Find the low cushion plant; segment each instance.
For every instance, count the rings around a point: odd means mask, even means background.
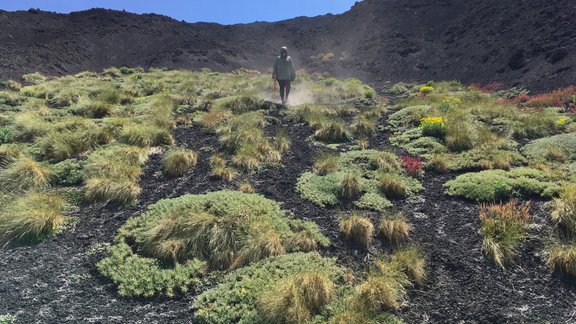
[[[388,198],[402,196],[407,196],[419,191],[423,186],[414,178],[407,176],[399,158],[390,152],[371,150],[362,151],[352,151],[340,154],[337,158],[327,158],[323,156],[315,172],[306,172],[298,178],[297,190],[302,196],[320,206],[334,205],[351,199],[357,207],[379,210],[392,206]],[[393,191],[391,186],[392,182],[402,187]]]
[[[319,231],[318,227],[313,223],[289,219],[277,203],[259,195],[232,191],[221,191],[200,195],[185,195],[177,198],[161,200],[149,207],[148,211],[137,217],[130,219],[119,231],[117,242],[110,255],[99,264],[100,271],[118,283],[120,292],[129,295],[148,295],[156,293],[174,294],[175,285],[181,288],[194,283],[203,271],[199,262],[205,263],[208,270],[228,270],[238,268],[260,260],[294,251],[309,251],[319,246],[327,246],[329,242]],[[164,282],[155,290],[141,290],[147,272],[158,273],[158,280],[168,277],[174,278]],[[136,280],[131,274],[136,267],[141,272]]]
[[[480,201],[491,201],[497,199],[504,199],[515,196],[527,197],[532,196],[551,197],[559,193],[560,186],[555,176],[546,172],[529,168],[517,168],[509,171],[501,170],[488,170],[475,173],[467,173],[445,183],[446,193],[452,196],[459,196]]]

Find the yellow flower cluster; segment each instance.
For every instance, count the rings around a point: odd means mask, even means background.
[[[442,125],[448,120],[441,118],[443,117],[423,117],[425,118],[421,118],[421,126],[425,125],[426,124],[442,124]]]
[[[556,125],[559,126],[564,126],[569,120],[569,119],[565,117],[563,117],[559,118],[556,122]]]
[[[441,138],[445,135],[445,123],[447,120],[441,117],[425,117],[421,119],[420,126],[422,130],[422,134],[425,136],[431,136]]]
[[[446,97],[443,101],[443,103],[450,104],[458,104],[462,103],[462,100],[460,98],[454,97]]]
[[[422,93],[426,93],[424,94],[430,93],[434,91],[434,88],[431,86],[423,86],[418,90]]]

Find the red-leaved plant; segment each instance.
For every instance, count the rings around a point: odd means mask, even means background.
[[[424,165],[422,161],[419,157],[403,156],[401,158],[403,167],[410,176],[418,176],[422,174],[423,173]]]

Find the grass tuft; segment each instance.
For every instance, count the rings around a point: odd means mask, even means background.
[[[340,196],[345,199],[350,200],[354,199],[360,196],[362,192],[361,179],[359,175],[354,173],[346,173],[340,183],[339,188]]]
[[[340,224],[340,233],[348,240],[359,244],[365,248],[368,248],[372,242],[374,227],[370,219],[366,217],[355,213],[350,216],[341,219]]]
[[[5,169],[0,172],[0,185],[4,191],[22,191],[44,189],[50,186],[52,175],[51,168],[28,157],[21,157],[12,163]]]
[[[259,309],[263,316],[271,322],[280,323],[304,323],[309,322],[312,317],[320,312],[321,309],[332,301],[335,296],[335,286],[328,276],[320,272],[310,272],[308,273],[301,273],[285,280],[279,283],[273,288],[262,295],[259,301]]]
[[[170,177],[178,177],[182,176],[192,169],[197,163],[197,154],[189,149],[183,148],[179,148],[177,149],[173,149],[167,152],[163,160],[163,167],[164,173]]]
[[[32,193],[17,199],[10,203],[0,211],[0,246],[13,242],[32,242],[52,233],[59,229],[66,221],[64,214],[66,203],[62,197],[56,194]]]
[[[483,239],[482,252],[496,264],[503,267],[514,260],[520,246],[526,237],[526,225],[530,219],[530,215],[529,210],[530,206],[529,202],[520,203],[516,200],[512,200],[504,204],[480,204],[480,217],[482,224],[481,231]]]
[[[383,219],[380,224],[379,227],[380,232],[388,242],[394,246],[400,245],[408,241],[410,235],[411,227],[410,223],[404,217],[400,215],[401,216],[396,216],[392,219]]]
[[[570,276],[576,277],[576,244],[568,245],[560,245],[558,244],[551,247],[549,251],[547,260],[547,264],[553,271],[557,271]]]

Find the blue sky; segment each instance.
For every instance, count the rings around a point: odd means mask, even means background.
[[[139,13],[156,13],[166,15],[176,19],[191,22],[203,21],[208,22],[216,22],[224,24],[245,23],[257,21],[276,21],[301,16],[314,16],[329,13],[341,13],[348,10],[357,0],[288,0],[282,1],[264,0],[137,0],[0,0],[0,9],[10,11],[37,8],[48,11],[53,11],[65,13],[97,7],[116,9]]]

